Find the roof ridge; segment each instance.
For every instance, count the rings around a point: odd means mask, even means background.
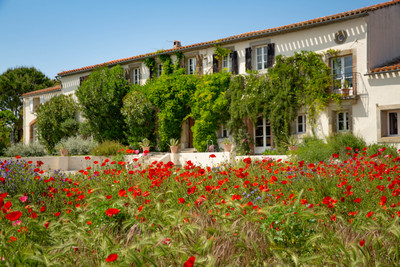
[[[339,13],[331,15],[320,17],[313,19],[277,27],[267,29],[252,31],[231,36],[220,39],[209,41],[197,43],[176,48],[162,50],[162,53],[170,53],[174,51],[179,51],[192,48],[199,47],[206,45],[210,45],[223,42],[227,42],[241,38],[250,38],[258,35],[277,32],[283,30],[292,30],[292,29],[304,26],[309,26],[321,22],[334,21],[334,20],[370,12],[375,10],[400,3],[400,0],[394,0],[386,2],[378,4]],[[61,76],[88,70],[108,65],[111,65],[125,62],[140,58],[144,58],[159,54],[159,52],[151,52],[135,56],[119,59],[75,69],[64,71],[57,74]]]

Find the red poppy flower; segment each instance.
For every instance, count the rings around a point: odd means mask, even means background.
[[[179,203],[184,204],[185,203],[185,199],[183,198],[179,198]]]
[[[192,256],[184,263],[184,267],[192,267],[194,265],[195,261],[195,257],[193,256]]]
[[[120,211],[120,209],[110,208],[105,211],[105,212],[107,216],[112,217],[114,215],[118,214]]]
[[[111,195],[107,195],[106,197],[107,199],[111,199],[113,197]]]
[[[332,154],[333,159],[334,158],[338,158],[340,156],[337,154]]]
[[[21,217],[22,213],[23,212],[18,211],[14,211],[14,212],[9,213],[5,215],[5,218],[11,221],[15,221],[19,219]]]
[[[208,157],[213,158],[217,157],[214,155],[216,154],[212,154]]]
[[[369,212],[368,212],[366,216],[367,218],[372,216],[373,214],[373,212],[371,211]]]
[[[108,262],[112,262],[117,260],[118,256],[118,254],[110,254],[105,260]]]
[[[121,189],[118,194],[121,198],[123,196],[126,195],[126,193],[127,193],[125,189]]]
[[[90,156],[86,156],[85,159],[86,160],[90,160],[91,159]]]
[[[45,221],[47,222],[44,223],[44,227],[47,228],[49,227],[50,222]]]
[[[171,243],[171,239],[170,238],[166,238],[161,242],[165,245],[167,245]]]
[[[336,214],[332,215],[330,219],[332,220],[330,221],[336,221],[336,215],[334,215]]]
[[[361,240],[359,243],[360,246],[363,247],[365,243],[365,241],[366,240],[362,239]]]
[[[40,209],[41,212],[45,212],[46,208],[45,206],[42,206]]]
[[[18,155],[14,157],[17,159],[20,159],[22,157]]]
[[[54,214],[56,217],[60,216],[60,212],[58,212]]]

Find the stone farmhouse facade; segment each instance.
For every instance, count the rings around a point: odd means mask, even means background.
[[[291,56],[295,52],[305,50],[325,54],[324,61],[331,67],[333,80],[339,85],[332,89],[334,93],[341,94],[343,99],[340,107],[332,103],[319,115],[316,132],[321,138],[335,132],[348,131],[361,136],[369,143],[390,143],[400,147],[400,28],[400,0],[396,0],[359,9],[279,27],[240,34],[217,40],[182,46],[180,41],[175,41],[172,49],[162,50],[161,54],[170,54],[174,62],[176,59],[175,52],[183,52],[185,60],[181,63],[186,69],[187,74],[205,74],[215,72],[225,68],[233,74],[245,74],[247,70],[256,70],[263,73],[273,66],[275,55]],[[161,52],[154,52],[76,69],[60,72],[59,77],[62,86],[40,90],[23,95],[24,105],[24,144],[35,141],[35,107],[57,94],[74,94],[80,84],[95,68],[105,65],[110,67],[119,64],[126,70],[128,80],[135,84],[143,84],[151,77],[159,75],[162,65],[158,58]],[[273,145],[270,126],[265,119],[261,117],[255,122],[248,121],[249,133],[254,139],[254,153],[261,153]],[[293,125],[292,133],[299,138],[311,132],[306,113],[299,113]],[[188,120],[182,124],[182,146],[191,148],[191,129],[194,121]],[[232,51],[229,55],[223,58],[222,62],[216,62],[214,49],[217,44]],[[143,60],[149,57],[154,57],[158,63],[156,73],[150,73]],[[226,137],[229,133],[222,125],[218,134],[220,138]],[[333,55],[329,56],[328,50],[338,51]]]

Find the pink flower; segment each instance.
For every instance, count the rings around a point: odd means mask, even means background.
[[[20,220],[18,220],[14,222],[13,223],[14,226],[19,225],[23,222]]]
[[[135,152],[134,150],[135,154],[139,154],[139,150],[135,150]]]
[[[244,143],[246,140],[247,139],[243,139],[242,142]]]
[[[27,196],[23,196],[19,198],[21,202],[26,202],[28,198]]]

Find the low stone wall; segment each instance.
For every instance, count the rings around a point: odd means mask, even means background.
[[[157,161],[161,161],[164,163],[171,161],[176,165],[185,166],[189,160],[195,165],[204,167],[207,166],[215,166],[227,163],[233,164],[246,158],[250,157],[254,161],[269,158],[276,160],[281,159],[286,161],[289,157],[285,155],[273,156],[235,156],[235,153],[226,152],[202,153],[199,152],[195,153],[167,153]],[[91,159],[84,159],[88,156],[68,156],[64,157],[50,156],[45,157],[24,157],[19,160],[30,161],[36,165],[38,161],[44,162],[40,169],[51,171],[55,170],[72,171],[84,170],[89,167],[99,166],[93,163],[96,161],[100,164],[108,158],[111,162],[113,157],[95,156],[89,156]],[[149,156],[137,155],[128,155],[124,156],[124,160],[128,165],[130,167],[140,164],[151,164],[151,152]],[[17,160],[13,157],[0,158],[0,161],[8,160]],[[137,161],[133,161],[134,157],[139,159]]]

